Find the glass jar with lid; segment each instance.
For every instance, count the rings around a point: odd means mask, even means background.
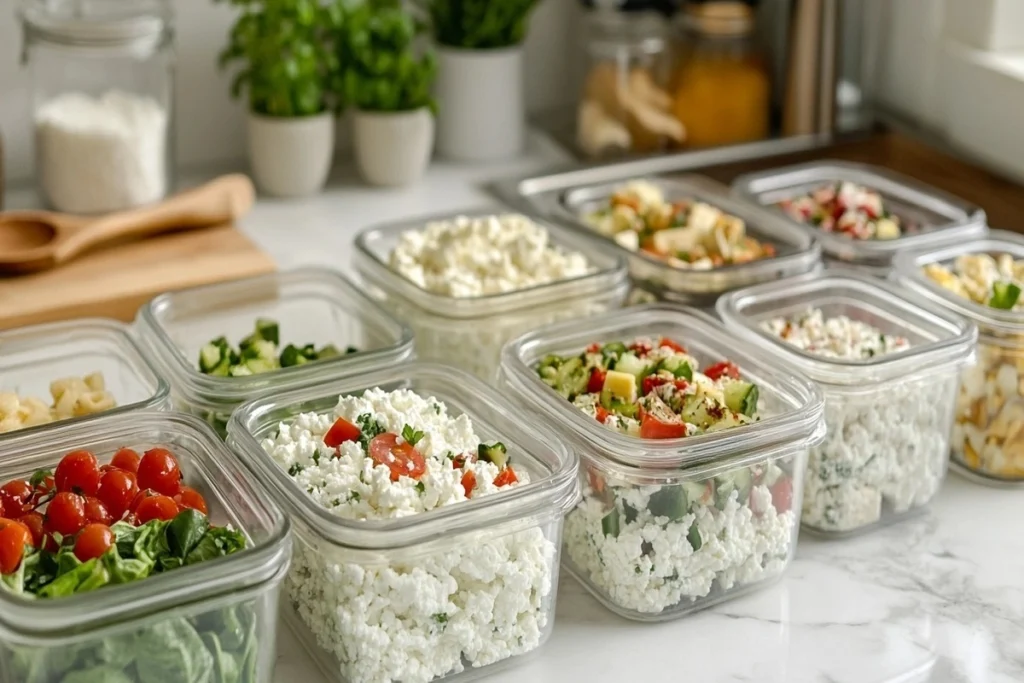
[[[23,63],[31,74],[37,181],[43,199],[54,209],[71,213],[90,214],[121,210],[157,201],[168,193],[173,165],[172,122],[173,55],[171,14],[168,0],[25,0],[20,10],[24,34]]]

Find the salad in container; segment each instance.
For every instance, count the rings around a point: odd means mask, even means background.
[[[589,319],[585,325],[556,324],[511,341],[503,353],[500,386],[564,433],[580,455],[582,499],[566,516],[562,559],[568,571],[609,609],[627,618],[650,622],[677,618],[760,587],[780,577],[793,557],[799,523],[807,451],[823,437],[822,396],[811,382],[776,370],[778,364],[749,344],[737,339],[704,313],[668,304],[653,304]]]
[[[19,442],[0,463],[0,670],[4,679],[21,683],[151,683],[155,681],[203,681],[207,683],[262,683],[271,681],[275,652],[278,589],[290,559],[289,524],[209,426],[191,416],[143,411],[70,425]]]
[[[463,370],[439,365],[415,363],[297,389],[251,401],[238,410],[229,424],[229,441],[291,518],[296,534],[292,567],[286,580],[285,618],[327,678],[350,683],[426,683],[440,678],[460,680],[513,665],[542,646],[553,628],[563,516],[578,501],[577,459],[554,431],[527,419],[498,392]]]
[[[936,496],[946,476],[956,398],[962,370],[973,360],[977,331],[973,325],[947,313],[893,284],[853,271],[830,270],[819,275],[780,281],[733,292],[720,300],[717,311],[729,329],[776,356],[778,365],[816,380],[824,394],[827,434],[823,443],[811,448],[804,484],[802,523],[806,529],[831,537],[869,530],[921,510]]]

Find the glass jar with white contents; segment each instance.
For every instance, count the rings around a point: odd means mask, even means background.
[[[557,427],[580,454],[582,501],[566,515],[563,560],[567,570],[609,609],[626,618],[642,621],[672,620],[765,586],[782,575],[795,552],[807,451],[823,437],[822,396],[809,381],[777,371],[774,360],[732,335],[705,313],[669,304],[654,304],[543,328],[512,341],[504,348],[498,386],[534,410],[538,420]]]
[[[811,377],[825,392],[827,433],[825,442],[811,450],[805,481],[803,523],[806,529],[832,536],[864,531],[920,511],[935,497],[946,475],[955,402],[962,368],[973,359],[977,330],[916,296],[889,283],[850,271],[837,270],[737,291],[719,300],[718,311],[727,326],[740,336],[761,344],[785,367]]]
[[[232,416],[228,439],[290,517],[295,531],[295,555],[286,583],[284,618],[328,678],[349,683],[427,683],[439,678],[461,680],[517,662],[545,642],[553,627],[563,515],[578,500],[577,459],[552,430],[526,420],[503,396],[466,372],[441,365],[411,363],[349,379],[313,385],[246,403]]]
[[[414,330],[417,357],[463,368],[488,381],[494,380],[502,345],[515,336],[548,322],[583,317],[622,306],[630,289],[624,260],[563,229],[516,214],[498,214],[475,211],[462,215],[447,215],[368,229],[356,238],[356,266],[369,290],[399,319]]]
[[[126,209],[160,200],[170,191],[173,165],[172,117],[173,63],[171,9],[167,0],[25,0],[21,13],[24,36],[23,60],[31,74],[37,178],[42,197],[54,209],[68,213],[95,214]]]
[[[894,277],[904,286],[920,293],[952,313],[978,326],[978,362],[964,370],[957,400],[951,448],[951,465],[960,472],[989,485],[1024,485],[1024,296],[1024,236],[1004,231],[991,231],[987,237],[953,246],[898,256]]]

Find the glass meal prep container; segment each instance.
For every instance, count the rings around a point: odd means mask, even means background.
[[[169,401],[169,387],[154,365],[149,362],[125,325],[114,320],[95,318],[84,318],[63,322],[23,327],[0,332],[0,444],[6,444],[49,428],[58,423],[62,426],[89,420],[100,414],[121,415],[134,410],[167,408]]]
[[[733,182],[733,193],[744,201],[772,209],[790,223],[818,240],[827,259],[844,263],[883,277],[887,275],[896,253],[957,243],[983,235],[987,231],[986,216],[984,210],[948,193],[887,169],[863,164],[834,160],[824,160],[742,175]],[[823,230],[811,223],[794,219],[778,206],[779,202],[796,199],[825,186],[836,186],[847,182],[879,194],[884,212],[899,219],[898,237],[858,239],[838,231],[831,232]]]
[[[399,320],[410,326],[414,333],[417,357],[466,369],[489,382],[493,381],[497,371],[502,346],[512,338],[546,323],[595,314],[622,306],[629,292],[629,283],[624,260],[544,221],[530,217],[531,221],[547,230],[552,244],[582,254],[594,268],[592,273],[508,292],[472,297],[456,297],[430,292],[407,279],[389,267],[389,257],[402,234],[410,230],[420,230],[433,221],[456,220],[457,214],[448,214],[367,229],[356,237],[355,264],[365,284]],[[493,212],[472,211],[461,214],[472,219],[497,215]]]
[[[599,240],[627,260],[631,277],[638,288],[658,298],[711,309],[719,295],[736,288],[813,271],[821,267],[821,251],[813,237],[772,213],[729,196],[728,188],[704,177],[692,176],[688,179],[650,177],[574,188],[564,192],[554,209],[554,216],[586,237]],[[632,249],[601,233],[588,222],[588,217],[609,207],[612,196],[634,181],[642,181],[660,189],[667,202],[687,201],[704,203],[743,221],[746,235],[772,247],[776,256],[704,269],[678,267],[640,249]]]
[[[1006,255],[1015,262],[1024,258],[1024,237],[1006,231],[992,231],[984,238],[916,253],[900,254],[895,261],[894,278],[903,286],[921,294],[945,309],[975,324],[978,328],[977,363],[964,369],[956,402],[951,447],[951,464],[957,471],[983,483],[994,485],[1024,485],[1024,378],[1024,313],[1019,308],[1001,309],[978,303],[942,287],[924,272],[930,264],[954,269],[958,262],[963,262],[969,275],[980,274],[970,266],[975,257]],[[979,277],[978,284],[987,287],[991,284]]]
[[[141,337],[156,363],[169,379],[173,402],[179,409],[204,417],[223,437],[230,413],[243,402],[262,393],[287,389],[326,375],[355,373],[407,360],[413,356],[412,333],[344,277],[328,269],[308,267],[161,294],[140,309],[137,316]],[[259,318],[271,320],[277,324],[280,346],[314,344],[317,348],[330,344],[341,350],[354,346],[355,351],[332,358],[247,376],[215,376],[202,373],[199,368],[200,350],[208,343],[222,335],[233,345],[252,333]]]
[[[363,683],[391,680],[424,683],[435,679],[464,680],[514,664],[545,642],[553,627],[563,515],[578,500],[577,459],[550,428],[523,420],[518,410],[493,388],[464,371],[442,365],[415,363],[288,391],[248,402],[234,414],[229,425],[229,443],[239,452],[292,520],[295,541],[292,568],[286,580],[285,620],[329,680]],[[401,516],[348,518],[331,512],[292,477],[302,474],[298,458],[287,471],[263,446],[300,413],[329,414],[340,402],[339,395],[356,402],[378,388],[384,391],[408,390],[443,403],[428,412],[468,419],[481,444],[500,441],[509,462],[529,482],[514,487]],[[393,476],[394,486],[381,493],[368,493],[362,498],[341,486],[324,493],[347,505],[364,505],[372,495],[374,506],[397,505],[397,489],[413,480]],[[445,484],[429,469],[409,495],[431,497]],[[430,440],[452,436],[452,428],[465,434],[466,426],[428,428]],[[358,484],[368,484],[381,468],[361,469]],[[310,431],[301,431],[296,438],[309,443]],[[345,463],[340,450],[330,463]]]
[[[778,371],[775,360],[734,336],[705,313],[662,302],[589,318],[585,324],[559,323],[528,334],[508,344],[503,351],[499,387],[531,408],[540,422],[556,425],[579,454],[582,500],[566,516],[563,555],[564,567],[609,610],[629,619],[648,622],[675,619],[757,589],[780,577],[795,553],[808,449],[818,443],[824,434],[822,395],[810,381]],[[610,346],[641,337],[669,339],[684,346],[702,370],[725,359],[737,364],[742,380],[755,384],[756,422],[681,438],[641,438],[609,429],[541,381],[535,366],[551,354],[578,354],[590,345]]]
[[[231,554],[153,574],[146,578],[61,597],[27,598],[0,586],[0,680],[27,683],[191,681],[211,683],[270,683],[274,664],[279,590],[291,556],[289,521],[268,499],[239,461],[205,422],[179,413],[143,411],[124,415],[111,415],[38,434],[5,454],[0,466],[0,480],[26,479],[40,469],[52,469],[67,452],[85,448],[105,463],[119,448],[130,447],[140,451],[159,446],[172,450],[182,470],[183,482],[199,491],[205,499],[212,525],[230,525],[246,537],[247,547]]]
[[[719,301],[718,312],[726,327],[775,356],[777,365],[815,380],[825,396],[826,439],[811,449],[804,484],[802,524],[804,528],[830,537],[865,531],[921,510],[936,496],[946,476],[955,401],[962,368],[973,359],[977,329],[892,284],[855,271],[827,271],[822,274],[761,285],[731,293]],[[834,356],[822,355],[822,345]]]

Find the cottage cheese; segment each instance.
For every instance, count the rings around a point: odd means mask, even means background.
[[[765,474],[753,473],[757,480],[746,496],[735,490],[719,502],[710,488],[708,500],[691,501],[686,514],[675,520],[654,514],[650,509],[652,496],[679,486],[636,486],[623,481],[610,481],[600,486],[584,487],[584,500],[566,517],[566,549],[571,568],[577,576],[619,608],[643,614],[658,614],[670,609],[689,612],[729,594],[778,576],[786,568],[795,539],[797,517],[782,493],[779,501],[773,501],[772,489],[785,474],[777,465],[769,465]],[[617,510],[618,533],[609,533],[604,521],[612,510]],[[715,487],[718,481],[701,482]]]
[[[460,537],[440,551],[410,549],[389,554],[363,554],[338,546],[299,530],[294,559],[286,584],[291,604],[324,649],[337,658],[341,674],[352,683],[422,683],[472,667],[482,667],[537,648],[546,632],[553,601],[555,546],[545,528],[535,527],[500,536]],[[470,495],[474,498],[499,491],[493,482],[500,470],[493,464],[468,458],[460,469],[453,466],[452,456],[475,452],[480,442],[467,415],[450,416],[444,403],[404,390],[389,392],[374,388],[359,396],[341,397],[332,415],[303,414],[280,426],[276,434],[262,443],[264,448],[314,500],[331,513],[347,520],[381,520],[413,515],[467,500],[461,481],[471,471],[477,482]],[[335,450],[324,445],[323,437],[339,416],[354,423],[373,421],[384,431],[401,434],[405,426],[423,433],[414,446],[426,461],[426,472],[417,480],[404,476],[392,482],[389,466],[374,463],[359,442],[345,442]],[[528,473],[517,469],[518,486],[528,482]]]
[[[863,395],[824,386],[827,435],[824,442],[810,451],[804,494],[803,524],[824,532],[846,532],[880,522],[884,516],[903,514],[932,500],[945,477],[953,402],[957,381],[955,373],[944,373],[911,383],[889,384]],[[812,309],[794,319],[778,318],[764,322],[763,328],[799,349],[829,358],[845,360],[864,360],[909,349],[907,339],[885,334],[871,325],[842,316],[826,319],[819,309]]]

